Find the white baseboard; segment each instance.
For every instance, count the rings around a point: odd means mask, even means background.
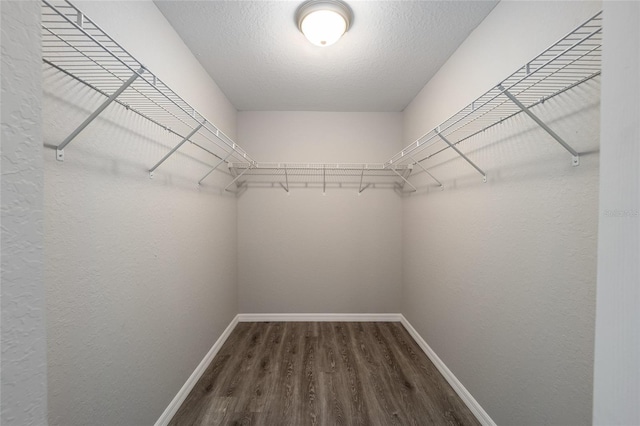
[[[363,314],[359,313],[355,314],[341,313],[332,314],[310,313],[298,313],[276,314],[272,313],[258,314],[245,314],[238,314],[238,322],[400,322],[403,315],[396,313],[383,313]]]
[[[171,420],[235,327],[240,322],[400,322],[414,339],[466,405],[484,426],[496,426],[496,424],[462,384],[436,354],[402,314],[393,313],[379,314],[307,314],[303,313],[289,314],[248,314],[244,313],[236,316],[218,339],[156,422],[154,426],[166,426]]]
[[[154,426],[167,426],[171,420],[207,368],[238,323],[238,316],[236,316],[227,327],[208,352],[182,387],[156,422]]]
[[[462,400],[472,412],[481,424],[487,426],[496,426],[496,424],[470,393],[429,346],[403,315],[401,315],[401,323],[418,344],[432,362]]]

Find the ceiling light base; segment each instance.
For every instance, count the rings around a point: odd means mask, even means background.
[[[349,30],[353,20],[353,13],[350,7],[344,2],[340,0],[308,0],[300,5],[296,12],[296,21],[299,29],[311,43],[323,47],[336,43],[344,33]]]

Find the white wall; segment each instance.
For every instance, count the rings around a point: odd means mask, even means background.
[[[0,423],[5,426],[46,425],[47,401],[45,319],[45,289],[43,283],[43,195],[41,98],[40,15],[39,2],[0,1],[2,37],[1,81],[2,93],[1,118],[2,122],[1,175],[1,274],[1,386],[0,390],[1,404]]]
[[[640,424],[640,268],[638,261],[640,257],[640,109],[640,86],[638,78],[640,74],[640,2],[604,2],[604,53],[602,91],[602,150],[601,154],[598,250],[598,263],[593,423],[597,425],[625,425]]]
[[[593,80],[533,110],[582,154],[580,167],[571,167],[571,156],[523,114],[459,146],[488,173],[488,183],[483,184],[480,176],[465,162],[447,152],[424,163],[443,182],[446,188],[442,193],[426,185],[424,177],[414,176],[422,191],[405,200],[403,234],[404,256],[403,313],[497,424],[587,424],[591,422],[592,378],[594,331],[599,143],[599,86]],[[405,111],[404,139],[407,144],[462,108],[599,10],[600,4],[585,2],[501,2],[455,53]]]
[[[289,195],[279,186],[272,188],[251,188],[238,199],[238,279],[240,312],[257,313],[349,313],[398,312],[400,307],[401,259],[401,206],[398,195],[391,189],[370,188],[358,195],[358,187],[340,188],[328,187],[326,195],[322,195],[322,179],[312,188],[291,188]],[[242,112],[237,115],[239,140],[253,156],[261,161],[300,162],[380,162],[399,149],[402,127],[401,113],[277,112]]]
[[[65,149],[65,162],[57,162],[51,146],[59,144],[104,98],[61,74],[45,67],[44,82],[45,235],[48,341],[49,421],[53,425],[148,425],[154,423],[237,312],[236,263],[236,200],[221,190],[230,177],[219,173],[198,190],[195,183],[217,159],[188,145],[159,168],[152,180],[146,171],[178,142],[178,138],[117,105],[111,106]],[[235,133],[235,111],[151,1],[139,2],[78,2],[78,6],[177,92],[232,137]]]
[[[462,148],[489,171],[489,182],[483,185],[466,164],[445,155],[430,165],[448,188],[442,193],[426,188],[400,205],[392,190],[366,190],[360,197],[351,189],[307,190],[252,189],[238,199],[236,247],[236,201],[218,191],[229,178],[222,175],[198,191],[192,186],[211,159],[189,148],[148,181],[145,170],[176,142],[152,125],[113,106],[68,148],[66,163],[55,162],[52,149],[45,150],[45,238],[48,332],[50,422],[54,424],[152,424],[233,316],[238,302],[241,312],[395,312],[401,310],[498,424],[587,424],[591,419],[597,211],[599,111],[597,85],[586,84],[535,110],[580,151],[589,151],[578,168],[572,168],[567,154],[523,116]],[[255,158],[266,161],[381,161],[401,147],[394,145],[402,133],[407,144],[471,101],[597,10],[598,3],[500,3],[404,112],[404,128],[401,114],[250,112],[238,114],[239,140]],[[631,339],[611,342],[617,324],[637,324],[637,309],[623,302],[637,301],[633,265],[624,291],[609,291],[612,256],[607,245],[624,239],[630,259],[638,252],[632,224],[622,224],[603,212],[618,209],[621,199],[638,208],[627,190],[600,201],[600,277],[594,422],[601,424],[637,422],[637,383],[629,371],[637,371],[637,342]],[[81,2],[80,7],[228,134],[235,136],[235,111],[149,1],[124,4]],[[54,73],[47,73],[44,92],[44,144],[57,144],[102,98]],[[614,188],[638,171],[637,160],[621,146],[620,152],[603,158],[602,186]],[[603,93],[603,140],[621,141],[613,131],[629,121],[608,105],[618,104],[616,89],[630,90],[610,76],[611,91]],[[35,350],[24,386],[42,409],[29,411],[34,424],[42,424],[44,391],[31,392],[44,386],[42,353]],[[3,385],[6,376],[5,330],[9,289],[5,271],[6,216],[5,107],[10,104],[3,97],[3,312]],[[36,285],[31,293],[35,309],[29,317],[36,349],[41,337],[42,316],[36,313],[42,298]],[[631,11],[610,9],[625,35],[634,27],[622,27],[638,8],[627,4]],[[612,371],[629,380],[626,394],[617,393],[619,380],[610,379]],[[31,255],[30,272],[38,274],[37,231]],[[37,230],[37,202],[29,202],[33,227]],[[619,167],[622,158],[630,160],[629,169]],[[623,110],[637,115],[634,102]],[[620,352],[609,350],[617,344],[627,344]],[[609,69],[621,69],[617,57]],[[637,336],[637,329],[627,328],[628,336]],[[2,3],[4,31],[7,3]],[[7,76],[3,55],[3,90]],[[403,282],[402,302],[396,286]],[[637,140],[637,126],[628,133]],[[6,391],[3,386],[3,425]]]

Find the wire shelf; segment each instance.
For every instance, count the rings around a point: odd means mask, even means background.
[[[187,141],[217,158],[216,165],[200,180],[199,184],[220,166],[227,165],[234,180],[224,189],[250,182],[279,184],[288,191],[290,183],[321,183],[325,189],[328,183],[345,183],[358,185],[360,192],[372,185],[389,184],[404,191],[408,185],[411,192],[417,190],[408,180],[415,166],[429,175],[436,184],[443,185],[420,163],[448,149],[452,149],[478,171],[486,182],[486,173],[459,149],[458,144],[521,113],[528,115],[572,155],[573,165],[579,165],[579,154],[532,112],[531,108],[599,75],[601,67],[602,17],[600,12],[587,21],[470,104],[412,143],[383,163],[335,163],[331,164],[303,163],[258,163],[230,138],[174,92],[78,9],[67,0],[42,0],[42,51],[44,64],[65,74],[107,97],[102,105],[71,133],[57,148],[57,158],[64,161],[64,148],[111,103],[116,103],[162,127],[182,140],[149,170],[151,174]]]
[[[573,165],[579,165],[578,154],[573,149],[534,115],[529,109],[599,75],[601,71],[602,37],[602,17],[600,12],[584,23],[467,106],[415,141],[393,156],[384,165],[388,166],[402,164],[418,164],[448,149],[453,149],[473,166],[486,178],[486,174],[461,152],[456,145],[476,135],[521,113],[527,114],[541,126],[568,151],[573,155]]]
[[[410,188],[411,193],[416,189],[407,181],[413,169],[413,165],[403,165],[388,167],[381,163],[252,163],[230,163],[229,167],[232,174],[238,181],[238,187],[246,182],[280,184],[287,192],[290,184],[301,184],[315,183],[321,185],[326,189],[327,185],[334,184],[357,185],[360,192],[373,185],[389,184],[402,190],[407,183]],[[244,177],[244,181],[239,180]]]
[[[181,145],[187,141],[220,159],[253,162],[246,152],[222,131],[179,96],[78,9],[66,0],[42,0],[42,54],[44,64],[58,70],[84,84],[108,98],[101,108],[58,146],[58,159],[64,160],[64,147],[110,103],[114,102],[153,122],[182,139]],[[151,173],[163,162],[167,157],[152,168]]]

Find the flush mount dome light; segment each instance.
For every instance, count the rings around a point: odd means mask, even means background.
[[[309,0],[301,5],[296,12],[296,19],[299,29],[311,43],[323,47],[331,45],[338,41],[343,34],[348,30],[353,19],[353,14],[349,6],[341,0]]]

